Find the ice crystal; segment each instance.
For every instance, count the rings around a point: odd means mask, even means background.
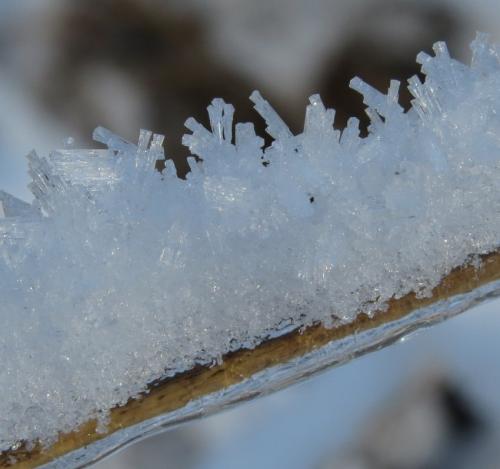
[[[93,416],[103,420],[107,410],[144,391],[149,383],[199,364],[212,363],[234,348],[253,346],[285,325],[305,326],[319,320],[328,325],[382,309],[391,297],[400,297],[411,291],[424,296],[453,268],[469,261],[472,256],[496,250],[500,243],[500,62],[497,48],[480,34],[472,44],[473,58],[470,67],[451,59],[443,42],[434,46],[435,58],[421,53],[418,58],[427,79],[411,78],[408,86],[414,97],[413,108],[405,114],[398,102],[399,82],[392,81],[387,96],[355,78],[350,85],[363,94],[371,124],[367,138],[360,138],[355,118],[342,132],[333,128],[334,110],[326,109],[318,95],[312,96],[306,111],[304,132],[296,136],[257,91],[251,97],[274,142],[267,148],[250,123],[233,124],[233,107],[218,98],[209,106],[210,130],[190,118],[185,124],[191,132],[182,141],[201,160],[190,159],[191,171],[185,180],[178,179],[170,161],[162,174],[154,170],[156,160],[163,158],[163,137],[142,130],[136,146],[99,127],[93,135],[107,150],[61,149],[44,158],[34,153],[28,156],[35,202],[30,206],[0,191],[0,237],[1,355],[0,451],[20,441],[40,439],[48,445],[59,431],[69,431]]]

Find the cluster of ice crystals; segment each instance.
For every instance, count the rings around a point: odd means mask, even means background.
[[[426,77],[424,84],[416,77],[409,80],[414,108],[405,114],[398,102],[399,82],[392,81],[387,96],[355,78],[351,86],[363,94],[372,121],[368,138],[360,138],[356,118],[341,132],[333,128],[334,110],[326,109],[318,95],[310,97],[303,134],[295,135],[258,92],[250,96],[274,140],[268,149],[249,123],[233,124],[233,107],[218,98],[209,106],[210,130],[189,118],[184,142],[202,162],[192,161],[187,180],[178,179],[171,163],[162,174],[154,170],[155,160],[163,158],[162,137],[142,130],[137,147],[99,127],[93,136],[108,150],[60,150],[43,159],[34,153],[28,156],[35,202],[30,206],[0,191],[0,356],[3,362],[0,371],[0,451],[21,440],[51,442],[58,432],[71,430],[91,417],[105,418],[106,411],[145,390],[148,383],[192,367],[196,363],[213,363],[232,349],[251,346],[290,327],[352,320],[358,314],[383,309],[388,299],[414,291],[424,296],[453,268],[470,261],[471,257],[496,250],[500,244],[500,63],[498,49],[482,34],[472,43],[473,59],[470,67],[451,59],[443,42],[434,45],[435,58],[421,53],[418,58]]]

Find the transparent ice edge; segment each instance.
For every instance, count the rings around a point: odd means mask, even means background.
[[[138,424],[118,431],[87,446],[67,454],[41,467],[46,468],[79,468],[91,465],[136,442],[171,429],[189,421],[208,416],[258,397],[273,393],[332,367],[341,365],[370,352],[381,349],[394,343],[418,330],[440,323],[484,302],[500,297],[500,280],[496,280],[466,293],[460,294],[416,310],[404,317],[363,332],[330,342],[324,346],[297,358],[259,372],[241,382],[222,390],[192,401],[182,408],[144,421]]]

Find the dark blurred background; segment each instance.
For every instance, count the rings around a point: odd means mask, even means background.
[[[167,157],[174,159],[179,176],[185,176],[187,150],[180,144],[185,120],[190,116],[207,123],[206,107],[214,96],[235,104],[237,120],[254,122],[261,133],[264,127],[247,98],[254,89],[259,89],[295,131],[300,131],[308,95],[319,92],[327,105],[337,109],[335,126],[342,128],[350,115],[360,118],[363,134],[367,125],[361,97],[347,87],[351,78],[356,75],[385,92],[392,77],[404,82],[419,71],[414,58],[421,49],[430,52],[433,41],[446,40],[453,56],[468,61],[468,45],[477,29],[489,32],[498,40],[500,29],[499,0],[329,0],[272,0],[248,2],[241,0],[0,0],[0,187],[28,200],[25,154],[34,147],[44,152],[63,145],[69,135],[80,145],[89,145],[93,128],[100,124],[134,142],[141,127],[167,135]],[[97,465],[101,468],[350,468],[363,469],[500,467],[499,437],[500,413],[500,371],[495,359],[499,354],[497,304],[492,303],[401,345],[369,356],[275,395],[144,441]],[[400,100],[406,109],[410,105],[410,95],[403,89]]]

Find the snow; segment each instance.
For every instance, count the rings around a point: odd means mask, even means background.
[[[44,158],[32,152],[28,157],[35,201],[29,206],[0,191],[0,201],[5,218],[0,219],[0,294],[2,298],[0,352],[4,364],[0,376],[4,398],[0,404],[0,451],[22,440],[51,443],[59,431],[69,431],[94,416],[105,422],[106,411],[145,390],[148,383],[200,364],[217,363],[229,350],[256,345],[287,322],[301,327],[320,320],[328,326],[353,320],[361,311],[370,314],[385,307],[389,299],[413,291],[425,296],[450,270],[498,248],[500,228],[499,150],[500,144],[500,61],[497,48],[480,34],[472,44],[473,59],[470,67],[451,59],[443,42],[434,46],[435,56],[418,55],[426,80],[411,78],[409,88],[415,98],[413,109],[405,114],[397,102],[399,83],[393,81],[386,96],[355,78],[351,86],[362,93],[372,121],[368,138],[360,138],[355,118],[343,132],[333,129],[334,111],[326,109],[317,95],[310,97],[303,133],[296,136],[257,91],[250,96],[274,140],[268,149],[249,123],[233,125],[233,107],[218,98],[209,106],[210,130],[190,118],[185,124],[191,132],[182,141],[202,162],[191,159],[188,180],[179,180],[170,161],[162,175],[154,170],[155,160],[163,158],[163,137],[142,130],[136,146],[98,127],[93,136],[108,149],[83,150],[67,147]]]

